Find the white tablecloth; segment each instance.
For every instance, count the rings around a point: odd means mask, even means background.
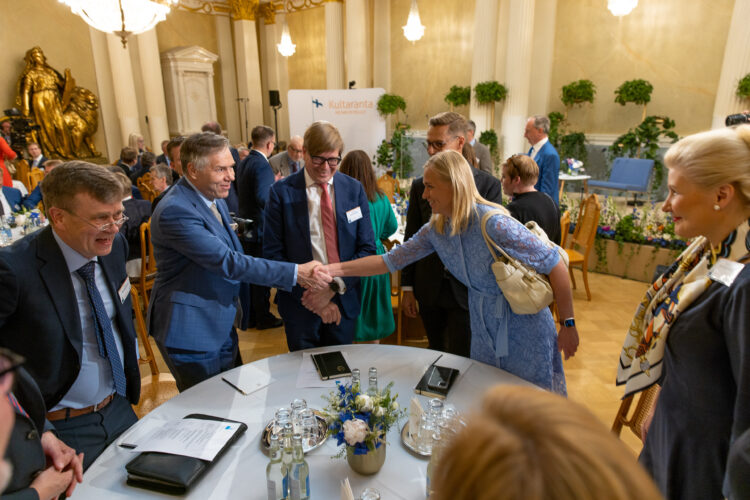
[[[13,180],[12,183],[13,183],[13,187],[19,190],[23,196],[24,196],[28,195],[28,191],[25,185],[19,180]]]
[[[287,405],[296,397],[305,398],[310,407],[322,408],[325,403],[321,396],[329,394],[330,390],[317,388],[297,389],[296,384],[303,353],[296,352],[264,359],[248,364],[272,375],[272,384],[247,396],[241,395],[217,376],[198,385],[172,399],[144,417],[143,421],[153,419],[165,420],[181,418],[190,413],[204,413],[242,421],[248,425],[247,432],[198,482],[186,497],[194,499],[266,499],[265,472],[268,459],[260,448],[260,437],[263,429],[273,416],[276,408]],[[377,487],[383,500],[398,499],[423,500],[425,496],[425,477],[428,461],[413,454],[400,441],[400,427],[405,423],[406,419],[389,432],[385,466],[374,476],[362,476],[350,470],[345,458],[330,459],[338,450],[331,438],[320,448],[306,455],[310,470],[311,498],[318,500],[338,500],[340,480],[349,477],[356,498],[365,487]],[[407,408],[415,386],[428,366],[440,353],[431,350],[399,346],[363,344],[311,350],[315,352],[338,349],[345,352],[352,368],[359,368],[365,377],[370,366],[378,367],[379,384],[395,381],[394,391],[401,406]],[[112,444],[84,474],[84,482],[76,488],[73,499],[175,498],[126,485],[125,464],[135,456],[132,452]],[[494,367],[445,353],[439,364],[467,366],[448,395],[447,401],[461,411],[475,408],[486,389],[498,383],[530,385],[525,381]],[[425,407],[428,398],[417,396]]]

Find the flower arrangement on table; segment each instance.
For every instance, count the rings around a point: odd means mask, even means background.
[[[566,158],[565,163],[566,169],[565,173],[572,175],[581,175],[585,170],[583,167],[583,162],[574,158]]]
[[[398,394],[391,396],[392,382],[383,389],[371,395],[360,391],[360,383],[353,385],[337,382],[337,387],[327,398],[328,404],[322,412],[326,419],[328,426],[328,435],[335,437],[339,446],[345,444],[353,449],[353,455],[364,455],[386,443],[386,435],[389,429],[405,416],[405,411],[400,408],[397,401]],[[343,447],[338,456],[342,456],[347,450]]]
[[[405,217],[407,213],[409,204],[409,200],[408,196],[405,196],[398,192],[394,192],[394,201],[393,205],[394,205],[399,216]]]

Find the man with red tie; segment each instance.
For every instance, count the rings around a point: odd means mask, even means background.
[[[362,185],[356,180],[337,172],[344,145],[338,130],[329,122],[319,121],[312,124],[305,133],[303,142],[304,168],[272,185],[265,211],[263,254],[268,259],[300,263],[314,260],[327,263],[351,260],[375,253],[374,236],[370,219],[368,201]],[[291,351],[326,345],[350,344],[353,340],[355,320],[360,311],[359,278],[335,278],[329,288],[305,293],[298,285],[290,292],[277,290],[278,310],[284,321],[288,346]]]

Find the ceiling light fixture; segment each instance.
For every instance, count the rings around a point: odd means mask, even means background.
[[[611,13],[615,16],[620,17],[628,15],[638,4],[638,0],[608,0],[607,6]]]
[[[421,24],[419,13],[416,0],[412,0],[410,11],[406,25],[402,27],[406,39],[412,42],[414,42],[422,38],[425,30],[425,26]]]

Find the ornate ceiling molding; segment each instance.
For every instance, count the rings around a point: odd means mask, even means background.
[[[323,6],[325,3],[332,2],[344,3],[344,0],[218,0],[180,0],[174,9],[203,14],[229,16],[236,20],[250,20],[261,19],[267,24],[275,24],[275,13],[285,13],[296,12]]]

